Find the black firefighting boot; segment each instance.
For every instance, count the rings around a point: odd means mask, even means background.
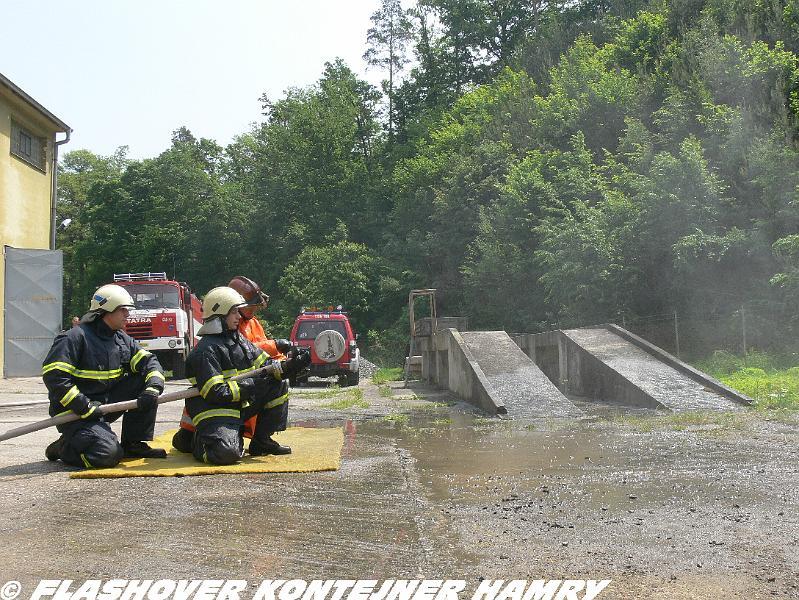
[[[61,449],[64,442],[64,438],[62,434],[56,441],[51,443],[47,446],[45,450],[45,454],[46,458],[50,461],[58,461],[61,457]]]
[[[122,444],[125,458],[166,458],[167,454],[164,449],[152,448],[145,442],[141,441],[136,441],[132,442],[126,442]]]
[[[249,448],[249,453],[251,456],[272,455],[284,455],[291,454],[292,451],[290,447],[281,445],[270,437],[266,437],[265,439],[259,439],[253,438],[250,443]]]

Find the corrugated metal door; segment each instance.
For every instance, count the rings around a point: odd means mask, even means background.
[[[4,347],[4,376],[9,377],[36,376],[41,373],[41,365],[52,343],[54,336],[61,330],[62,314],[63,268],[62,252],[58,250],[19,249],[6,246],[5,250]]]

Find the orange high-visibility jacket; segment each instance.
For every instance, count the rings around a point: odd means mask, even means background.
[[[262,326],[257,318],[244,319],[242,318],[239,324],[238,329],[241,334],[255,345],[259,347],[267,353],[271,359],[278,360],[285,360],[285,356],[278,351],[274,340],[267,338]],[[244,437],[251,438],[255,429],[257,419],[257,415],[255,415],[245,422]],[[183,414],[180,423],[180,427],[193,432],[195,428],[187,411],[184,406]]]

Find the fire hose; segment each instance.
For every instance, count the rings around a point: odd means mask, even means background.
[[[0,435],[0,442],[51,427],[79,420],[80,416],[74,413],[60,415],[12,429]],[[158,404],[163,404],[172,401],[194,397],[201,394],[196,387],[191,387],[184,390],[162,394],[158,397]],[[136,409],[138,404],[136,399],[103,405],[97,409],[102,414],[106,414]],[[242,373],[229,379],[236,381],[251,377],[257,376],[266,371],[274,368],[270,364],[260,368]]]

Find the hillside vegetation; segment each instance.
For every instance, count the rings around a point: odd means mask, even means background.
[[[91,290],[116,272],[166,270],[202,293],[241,272],[259,281],[274,299],[266,318],[273,333],[284,334],[300,305],[344,303],[375,358],[393,362],[406,348],[408,290],[419,286],[439,289],[439,314],[468,314],[471,327],[533,332],[549,328],[676,313],[684,319],[711,320],[748,306],[767,307],[768,316],[750,324],[773,349],[792,347],[799,311],[799,156],[796,139],[799,114],[799,5],[793,0],[552,1],[540,0],[422,0],[408,12],[395,0],[385,0],[375,6],[374,27],[364,45],[367,60],[387,74],[381,91],[365,83],[341,60],[328,64],[316,83],[287,90],[281,98],[262,98],[263,119],[225,148],[176,125],[171,146],[154,159],[128,161],[124,148],[108,158],[80,150],[66,154],[61,164],[59,218],[73,218],[73,226],[58,235],[65,254],[65,302],[68,314],[81,314]]]

